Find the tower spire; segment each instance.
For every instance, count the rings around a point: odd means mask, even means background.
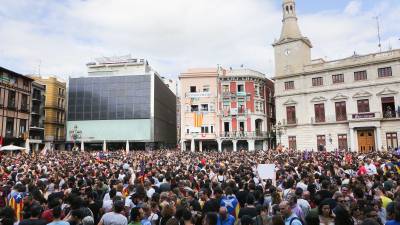
[[[283,18],[282,22],[283,24],[280,39],[279,41],[282,41],[286,39],[293,39],[302,38],[302,34],[301,34],[297,21],[295,0],[283,0],[282,8],[283,12]]]

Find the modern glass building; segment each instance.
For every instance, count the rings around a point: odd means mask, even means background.
[[[130,149],[149,149],[166,146],[175,146],[176,142],[176,97],[163,82],[157,73],[149,73],[142,75],[116,75],[96,76],[76,78],[70,78],[69,81],[67,131],[71,134],[66,136],[69,143],[84,141],[85,145],[81,147],[93,149],[117,149],[126,148],[128,141]],[[80,133],[79,137],[73,138],[74,129]]]

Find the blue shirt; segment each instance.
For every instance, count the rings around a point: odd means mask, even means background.
[[[227,218],[225,220],[221,220],[223,219],[218,215],[218,218],[217,225],[230,225],[234,225],[235,221],[235,217],[229,214],[227,214]],[[222,224],[221,223],[222,221]]]
[[[400,222],[398,221],[392,220],[390,220],[386,222],[385,225],[400,225]]]
[[[302,224],[300,220],[297,215],[293,213],[289,218],[285,219],[285,225],[303,225]],[[291,224],[290,223],[293,218],[297,218],[298,219],[294,219]]]

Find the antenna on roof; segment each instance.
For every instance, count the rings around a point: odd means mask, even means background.
[[[372,17],[376,20],[377,24],[377,28],[378,42],[378,46],[380,50],[380,52],[382,51],[381,44],[380,28],[380,25],[379,16],[374,16],[376,17]]]

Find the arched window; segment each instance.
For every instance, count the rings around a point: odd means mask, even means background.
[[[293,12],[293,6],[291,4],[290,9],[290,11]]]
[[[286,12],[289,13],[289,6],[286,6]]]

